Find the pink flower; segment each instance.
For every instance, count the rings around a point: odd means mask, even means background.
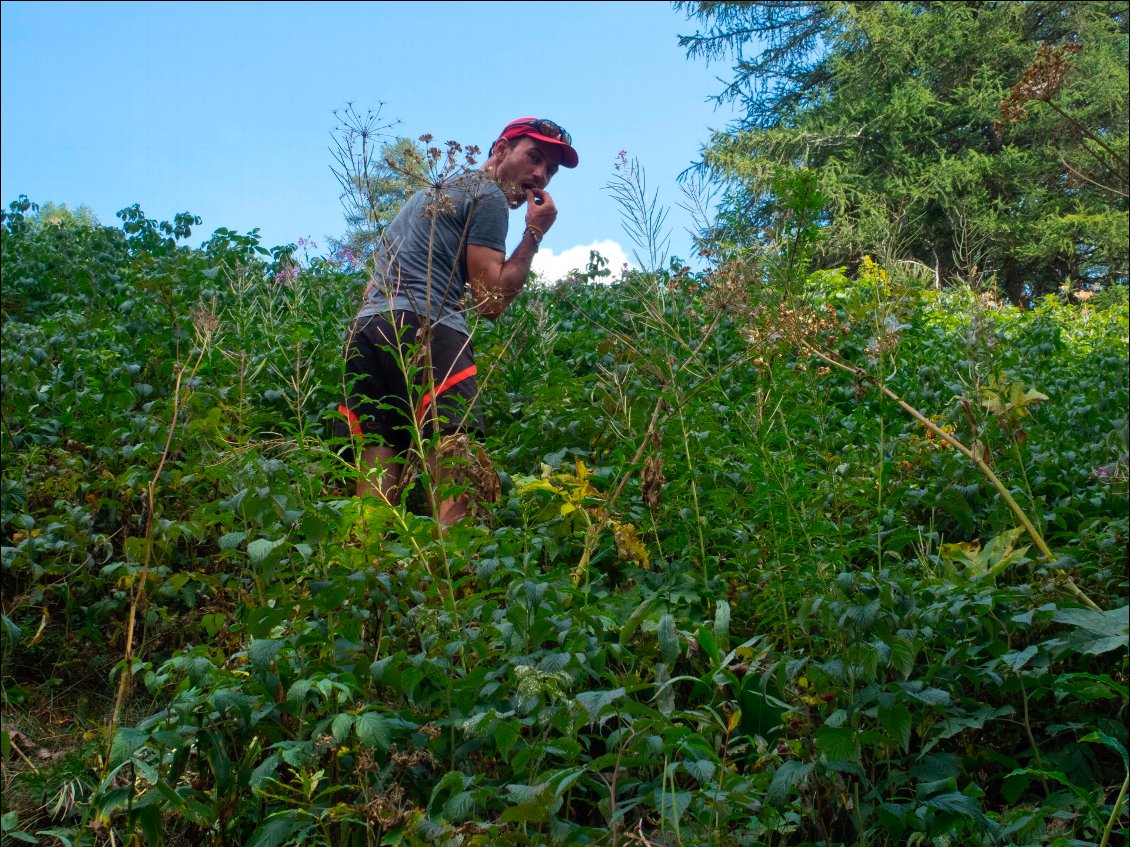
[[[297,279],[299,271],[298,266],[290,265],[280,269],[276,275],[275,280],[276,284],[283,285],[291,283]]]
[[[334,260],[339,266],[344,265],[353,265],[357,263],[357,256],[351,248],[345,247],[340,247],[334,254]]]

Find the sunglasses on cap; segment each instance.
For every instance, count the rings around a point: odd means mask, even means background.
[[[505,132],[515,127],[528,126],[534,129],[538,133],[548,138],[559,140],[565,144],[571,146],[572,138],[569,132],[551,120],[545,119],[533,119],[516,121],[507,126]]]

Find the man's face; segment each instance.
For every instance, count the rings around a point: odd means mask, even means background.
[[[557,146],[538,141],[527,136],[520,136],[507,141],[500,164],[495,169],[495,177],[514,209],[526,200],[526,190],[543,191],[559,168],[561,156]]]

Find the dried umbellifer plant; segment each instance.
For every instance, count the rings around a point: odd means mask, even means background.
[[[483,446],[464,433],[454,433],[439,438],[431,453],[436,466],[444,466],[450,482],[459,487],[467,489],[470,495],[471,514],[480,521],[489,517],[482,504],[496,502],[501,494],[501,481],[493,462]],[[421,469],[417,453],[412,451],[402,473],[401,487],[406,489],[411,486]]]
[[[658,432],[651,432],[647,439],[654,452],[644,460],[640,475],[641,496],[643,501],[654,515],[660,503],[665,481],[661,451],[662,437]]]
[[[1072,66],[1067,57],[1082,50],[1082,44],[1068,43],[1059,48],[1044,44],[1038,49],[1035,59],[1000,104],[1000,119],[997,125],[998,131],[1001,124],[1018,122],[1026,118],[1028,101],[1050,103],[1062,86],[1065,78]]]

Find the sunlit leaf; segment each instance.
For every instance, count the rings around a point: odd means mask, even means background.
[[[109,766],[112,770],[130,759],[135,752],[142,747],[149,738],[149,734],[140,730],[130,727],[121,727],[115,733],[109,756]]]
[[[344,743],[354,725],[356,719],[355,716],[345,713],[340,713],[333,718],[331,725],[331,733],[333,737],[339,744]]]
[[[355,717],[354,726],[358,739],[362,744],[380,749],[388,749],[391,741],[391,726],[388,719],[384,714],[374,711],[369,711]]]
[[[604,709],[616,701],[624,697],[626,693],[624,687],[611,690],[583,692],[576,696],[576,701],[584,709],[588,723],[595,721],[600,715]]]
[[[925,806],[943,811],[956,813],[965,817],[979,821],[985,819],[979,802],[976,799],[957,792],[952,792],[928,798],[924,802]]]
[[[704,786],[709,784],[713,777],[716,769],[715,764],[705,759],[689,759],[684,762],[684,766],[688,772],[694,777],[699,784]]]
[[[247,547],[247,553],[251,564],[256,565],[260,564],[279,546],[284,543],[284,539],[272,541],[264,538],[258,538],[249,543]]]

